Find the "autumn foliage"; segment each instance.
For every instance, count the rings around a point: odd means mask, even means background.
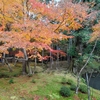
[[[90,42],[95,41],[95,40],[100,38],[100,21],[99,23],[95,25],[92,27],[93,31],[93,33],[91,35],[91,39],[89,40]]]
[[[1,0],[0,3],[0,13],[1,11],[0,18],[0,44],[1,44],[0,48],[0,52],[7,52],[7,49],[10,48],[23,48],[27,51],[33,50],[33,52],[37,51],[37,55],[40,59],[42,57],[40,53],[43,49],[50,51],[55,54],[58,52],[62,55],[66,54],[61,51],[51,49],[50,45],[55,41],[56,42],[59,40],[71,38],[73,38],[72,36],[68,36],[63,34],[63,30],[67,30],[69,34],[71,30],[77,30],[80,28],[82,28],[82,23],[85,19],[87,16],[86,10],[89,8],[83,6],[79,4],[74,4],[70,1],[63,0],[57,5],[55,5],[52,1],[52,3],[47,5],[36,0],[28,0],[30,1],[24,0],[8,0],[10,1],[5,0]]]

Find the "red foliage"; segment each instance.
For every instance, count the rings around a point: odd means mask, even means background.
[[[46,5],[45,3],[42,3],[37,0],[29,0],[28,4],[27,2],[27,7],[23,6],[20,2],[17,3],[12,2],[10,8],[8,4],[2,5],[6,7],[4,15],[8,16],[9,17],[10,15],[12,21],[11,22],[11,29],[9,32],[4,30],[2,31],[0,31],[0,40],[3,44],[0,47],[0,52],[7,52],[7,49],[12,47],[19,48],[23,48],[30,51],[27,52],[27,53],[31,59],[32,56],[33,58],[37,57],[40,59],[44,59],[48,58],[47,56],[42,58],[42,57],[40,54],[40,52],[44,49],[50,52],[54,55],[57,56],[57,53],[60,53],[58,54],[64,56],[66,55],[63,51],[59,50],[54,50],[50,48],[50,45],[54,42],[52,41],[56,41],[64,39],[73,38],[72,36],[67,36],[60,32],[60,30],[66,30],[70,32],[72,30],[77,30],[82,27],[82,23],[87,16],[86,10],[88,9],[79,4],[73,4],[70,0],[69,2],[65,0],[65,1],[63,0],[56,6],[53,4]],[[35,14],[36,15],[36,19],[34,18],[30,18],[30,16],[26,14],[28,13],[26,12],[31,12]],[[15,56],[21,57],[25,56],[20,52]],[[3,18],[4,22],[7,23],[8,20],[7,20]],[[51,21],[54,21],[54,23],[51,23]],[[22,10],[23,8],[24,10],[24,11]],[[16,5],[14,4],[16,3]],[[6,25],[5,23],[4,25]],[[16,17],[13,17],[14,16]]]
[[[19,53],[15,53],[15,56],[19,58],[24,58],[24,56],[23,52],[19,51],[17,52]]]

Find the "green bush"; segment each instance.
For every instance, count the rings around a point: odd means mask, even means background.
[[[7,73],[0,72],[0,78],[9,78],[11,76]]]
[[[81,81],[85,84],[86,84],[86,80],[83,78],[81,78]]]
[[[74,82],[70,79],[68,79],[67,84],[72,85]]]
[[[62,84],[66,84],[67,82],[66,78],[63,77],[61,81]]]
[[[71,95],[71,91],[70,88],[69,88],[65,86],[64,86],[62,87],[61,87],[60,91],[60,95],[65,97],[69,97]]]
[[[76,85],[72,84],[71,83],[70,89],[75,91],[76,89]]]
[[[15,81],[11,78],[9,81],[9,84],[13,84],[14,82]]]
[[[15,73],[14,72],[13,77],[17,77],[20,76],[20,73]]]
[[[32,74],[28,74],[28,77],[32,77],[34,75]]]
[[[33,83],[37,83],[36,82],[33,78],[31,82]]]
[[[87,93],[87,86],[83,85],[80,85],[80,86],[79,90],[83,93]]]

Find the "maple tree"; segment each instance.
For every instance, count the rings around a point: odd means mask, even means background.
[[[99,23],[93,26],[92,28],[93,30],[93,34],[92,32],[91,37],[89,41],[90,42],[94,42],[92,41],[96,40],[100,38],[100,21]]]
[[[79,4],[74,4],[70,1],[63,0],[56,6],[54,3],[46,5],[45,3],[41,3],[36,0],[22,0],[22,1],[12,0],[9,1],[10,5],[8,3],[7,5],[7,0],[3,1],[0,2],[2,2],[1,5],[2,5],[4,9],[1,8],[1,12],[3,12],[0,16],[1,16],[0,20],[2,24],[1,25],[0,38],[1,44],[0,48],[0,52],[6,53],[8,48],[21,48],[21,52],[23,52],[24,59],[24,63],[23,68],[25,73],[25,63],[28,64],[28,55],[26,55],[30,53],[31,50],[33,52],[31,57],[35,58],[37,57],[41,60],[45,59],[41,56],[40,52],[44,49],[54,53],[52,54],[57,54],[58,51],[61,55],[65,55],[62,51],[56,50],[51,49],[50,45],[55,41],[56,42],[59,40],[71,38],[74,38],[71,36],[67,36],[62,33],[65,29],[66,30],[70,33],[71,30],[77,30],[80,28],[82,28],[82,23],[85,19],[87,17],[87,13],[86,12],[87,8]],[[9,27],[12,28],[8,31],[5,30],[7,23],[10,23],[11,26]],[[18,56],[22,55],[20,52],[19,55],[16,56]],[[30,16],[30,13],[32,13],[32,16]],[[63,9],[62,7],[63,5]],[[2,28],[3,26],[3,30]]]

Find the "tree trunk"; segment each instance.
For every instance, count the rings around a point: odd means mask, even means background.
[[[35,59],[34,64],[33,74],[36,70],[37,62],[37,51],[35,46],[35,56],[34,61]]]
[[[50,53],[50,68],[52,69],[53,60],[51,50]]]
[[[5,53],[3,53],[2,62],[3,65],[6,64],[10,72],[12,72],[13,71],[9,63],[8,62],[7,58],[5,57]]]
[[[22,69],[22,73],[23,75],[27,74],[27,67],[26,69],[27,65],[26,61],[23,61]]]
[[[4,59],[6,64],[10,72],[12,72],[13,71],[9,63],[8,62],[8,61],[5,57]]]
[[[27,63],[28,59],[27,54],[25,49],[22,49],[23,55],[24,53],[23,63],[22,70],[22,74],[27,74]]]
[[[56,69],[60,68],[59,67],[59,52],[57,52],[57,56],[56,65]],[[58,44],[57,46],[57,50],[59,50]]]
[[[34,74],[32,72],[32,69],[29,64],[29,61],[27,61],[28,70],[28,74],[30,75]]]
[[[42,69],[44,67],[43,58],[42,60]],[[42,51],[42,58],[44,55],[44,48]]]
[[[36,70],[37,62],[37,58],[35,57],[34,69],[34,73]]]
[[[68,54],[68,60],[67,58],[68,63],[69,67],[68,65],[69,71],[71,71],[72,67],[72,63],[71,59],[72,61],[72,56]],[[72,45],[72,39],[69,39],[68,51],[71,49]]]
[[[90,97],[91,93],[89,85],[88,73],[86,73],[87,86],[88,96],[88,100],[91,100],[91,95]]]
[[[2,63],[4,66],[5,62],[5,53],[3,53],[2,56]]]

